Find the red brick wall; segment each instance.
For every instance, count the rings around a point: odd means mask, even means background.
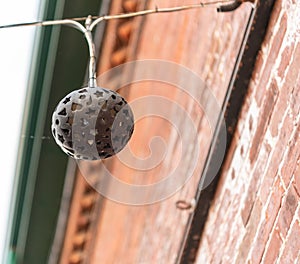
[[[300,2],[296,0],[281,0],[276,2],[269,26],[266,38],[259,54],[246,99],[234,138],[217,191],[215,199],[211,207],[199,249],[197,263],[300,263],[300,148],[299,137],[300,127],[299,123],[300,95]]]

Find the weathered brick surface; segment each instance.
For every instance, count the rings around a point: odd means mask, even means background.
[[[265,95],[264,91],[265,91],[271,78],[272,78],[274,66],[278,57],[279,52],[284,38],[284,34],[286,33],[287,21],[286,15],[281,17],[280,24],[277,25],[279,29],[275,32],[275,28],[270,30],[267,35],[265,40],[269,40],[269,42],[265,42],[262,47],[261,54],[263,62],[256,66],[262,68],[257,68],[255,69],[261,73],[256,77],[260,78],[258,80],[257,89],[254,95],[258,105],[261,105],[262,99]],[[274,9],[281,13],[281,9],[278,6]],[[280,14],[275,12],[272,17],[276,17]],[[278,21],[272,18],[271,21],[275,21],[278,23]]]
[[[293,185],[291,184],[285,195],[283,199],[278,217],[278,220],[275,228],[279,230],[282,238],[285,239],[293,218],[296,212],[297,207],[299,199],[299,198],[295,190]]]
[[[294,173],[293,186],[294,184],[295,190],[300,197],[300,157],[297,161],[297,167]]]
[[[273,230],[275,231],[271,233],[270,241],[267,245],[266,251],[265,254],[262,259],[261,263],[267,264],[272,263],[276,263],[277,260],[279,256],[280,247],[282,246],[282,242],[283,243],[279,233],[277,230]]]
[[[273,11],[265,40],[258,55],[249,90],[239,121],[232,145],[225,163],[215,198],[210,210],[208,219],[198,253],[197,263],[252,263],[299,263],[299,243],[300,167],[300,147],[299,142],[300,126],[299,122],[300,96],[300,6],[299,1],[285,0],[278,0]]]
[[[299,258],[296,262],[295,260],[299,257],[300,249],[300,238],[299,240],[300,234],[300,224],[299,220],[295,220],[292,225],[286,241],[284,245],[283,249],[279,258],[278,263],[299,263]]]
[[[249,256],[253,263],[259,263],[263,255],[268,240],[276,219],[277,214],[280,208],[281,202],[281,196],[283,195],[284,191],[280,181],[279,177],[276,177],[275,182],[272,188],[270,196],[266,204],[265,212],[262,212],[262,219],[261,223],[257,227],[257,235],[254,241],[256,241],[250,246],[249,251],[252,250]]]
[[[252,165],[254,161],[257,161],[257,156],[259,152],[260,145],[263,138],[262,135],[266,133],[266,128],[268,127],[269,123],[269,119],[274,107],[278,94],[278,89],[277,84],[275,80],[273,80],[268,88],[267,92],[266,92],[263,105],[261,109],[263,110],[260,113],[256,131],[250,147],[250,149],[249,158]]]
[[[186,160],[177,173],[180,177],[184,177],[190,171],[190,164],[195,157],[195,151],[196,139],[191,137],[191,133],[186,125],[188,114],[194,120],[198,133],[201,154],[194,174],[184,187],[167,199],[154,204],[142,206],[135,206],[120,204],[105,198],[103,207],[97,223],[96,239],[90,263],[175,263],[186,228],[189,212],[180,210],[175,206],[178,200],[190,201],[195,195],[212,134],[204,113],[190,96],[185,95],[176,87],[155,81],[143,81],[121,89],[121,93],[130,91],[125,98],[130,102],[143,96],[160,95],[181,106],[185,110],[183,115],[175,108],[166,110],[171,113],[183,132],[180,136],[188,139],[189,153],[180,153],[180,140],[175,129],[171,129],[167,121],[160,118],[145,118],[136,122],[133,136],[129,144],[133,153],[139,158],[144,158],[150,154],[149,145],[152,138],[159,136],[165,140],[169,152],[157,167],[146,171],[130,168],[123,163],[113,159],[112,173],[118,179],[131,184],[144,184],[155,183],[168,176],[169,171],[177,166],[179,158]],[[127,61],[148,59],[167,60],[189,69],[197,74],[206,85],[205,91],[200,95],[199,83],[186,78],[184,85],[188,92],[195,91],[199,97],[205,98],[207,91],[212,91],[220,105],[223,102],[242,38],[251,9],[249,5],[244,5],[235,12],[223,14],[217,13],[215,8],[209,8],[164,14],[156,14],[134,20],[134,29],[131,34],[130,44],[127,48]],[[195,0],[175,0],[146,1],[148,8],[178,6],[187,4],[195,4]],[[99,64],[99,74],[109,68],[107,60],[111,60],[111,43],[107,43],[103,49]],[[135,69],[133,74],[138,75],[138,71],[171,74],[172,80],[181,80],[180,72],[171,72],[163,68],[162,64],[153,69],[147,68]],[[237,205],[238,199],[232,203],[228,200],[223,208],[219,220],[229,212],[228,219],[232,218],[230,208]],[[139,106],[148,111],[158,106],[154,103]],[[114,36],[113,32],[115,28],[113,23],[109,28],[108,40]],[[206,245],[213,245],[215,240],[207,238]],[[122,54],[118,54],[114,59],[113,64],[119,60]],[[212,110],[214,114],[217,109],[211,109],[212,105],[207,105],[207,109]],[[99,76],[99,83],[104,85],[104,80]],[[136,192],[126,194],[136,198]],[[138,160],[142,164],[146,164],[147,160]],[[117,80],[125,76],[115,76]]]

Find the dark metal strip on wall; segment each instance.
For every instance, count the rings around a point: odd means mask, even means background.
[[[232,141],[233,136],[235,132],[241,109],[243,105],[255,64],[257,55],[264,39],[275,0],[267,0],[263,1],[259,1],[251,13],[235,65],[223,104],[221,115],[224,115],[227,129],[227,142],[225,156],[225,161]],[[203,169],[198,191],[196,197],[197,204],[193,214],[190,217],[187,226],[186,234],[183,239],[181,250],[178,255],[177,262],[182,264],[191,263],[195,261],[201,238],[208,215],[210,206],[215,194],[222,170],[221,168],[211,184],[203,190],[201,189],[206,177],[215,166],[214,162],[219,151],[220,145],[218,144],[221,134],[220,129],[215,131],[208,155]],[[222,118],[218,119],[221,123]]]

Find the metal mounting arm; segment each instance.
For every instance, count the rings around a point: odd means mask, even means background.
[[[91,87],[97,87],[96,78],[96,65],[95,46],[93,40],[92,34],[91,32],[93,28],[91,27],[92,21],[92,16],[88,16],[86,19],[85,23],[85,27],[80,23],[76,21],[69,19],[50,21],[41,22],[37,25],[45,26],[50,25],[67,25],[72,27],[75,28],[83,33],[87,42],[88,46],[90,59],[89,62],[89,79],[88,86]]]
[[[84,33],[86,39],[88,44],[90,58],[89,63],[89,87],[97,87],[96,78],[96,65],[95,46],[93,41],[92,32],[91,34],[92,27],[91,29],[92,17],[90,16],[88,16],[87,20],[86,18],[85,29],[86,29]]]

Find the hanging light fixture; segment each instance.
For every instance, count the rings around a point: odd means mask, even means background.
[[[51,130],[56,142],[62,149],[66,153],[70,156],[77,159],[94,160],[107,158],[121,151],[126,145],[131,137],[134,127],[134,119],[132,111],[125,99],[119,94],[111,90],[99,87],[96,82],[95,65],[95,50],[91,32],[98,20],[93,21],[90,15],[86,20],[85,27],[77,21],[70,21],[76,28],[83,32],[87,41],[90,55],[89,68],[89,79],[88,86],[72,92],[65,96],[58,104],[53,114]]]

